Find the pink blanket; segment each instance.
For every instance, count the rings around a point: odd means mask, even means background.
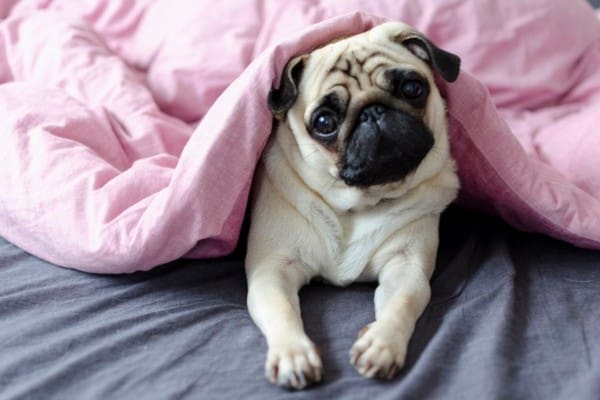
[[[0,4],[0,235],[33,254],[59,265],[99,273],[118,273],[145,270],[182,256],[211,257],[229,253],[237,241],[255,165],[271,129],[272,119],[266,105],[266,95],[289,58],[337,37],[357,33],[387,19],[400,19],[416,27],[442,47],[463,57],[463,73],[457,82],[441,87],[447,99],[451,140],[463,187],[460,200],[466,206],[497,214],[518,228],[548,234],[580,246],[600,248],[600,29],[596,14],[583,0],[456,0],[452,1],[338,0],[285,1],[275,0],[129,0],[5,0]]]

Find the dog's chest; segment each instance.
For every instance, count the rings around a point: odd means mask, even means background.
[[[355,281],[376,279],[379,267],[371,264],[373,257],[386,241],[393,235],[397,235],[404,225],[419,217],[409,209],[401,213],[396,210],[388,208],[357,213],[350,213],[343,215],[338,215],[317,202],[311,206],[311,219],[314,226],[315,236],[315,246],[306,250],[302,257],[306,263],[317,269],[318,274],[332,283],[340,285],[345,285]]]

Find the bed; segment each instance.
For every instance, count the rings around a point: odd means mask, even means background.
[[[267,344],[249,317],[245,304],[246,288],[243,268],[245,231],[242,225],[217,232],[230,232],[226,240],[206,239],[199,247],[171,261],[173,253],[153,253],[151,239],[126,262],[119,263],[120,254],[90,259],[90,251],[75,253],[76,239],[65,237],[66,252],[56,251],[56,238],[39,245],[30,232],[47,233],[40,225],[27,225],[27,231],[0,212],[4,239],[0,240],[0,399],[50,398],[63,399],[137,398],[268,399],[298,398],[457,399],[597,399],[600,392],[600,306],[600,255],[591,238],[580,231],[565,230],[546,217],[529,226],[523,216],[511,208],[477,198],[479,177],[467,176],[469,194],[443,214],[437,269],[432,280],[433,298],[417,325],[404,370],[396,380],[388,382],[364,380],[350,365],[348,352],[360,328],[373,319],[373,285],[359,283],[343,289],[313,282],[300,293],[306,330],[322,352],[325,373],[323,383],[303,392],[286,391],[268,383],[262,374]],[[238,210],[237,219],[242,222],[244,210],[233,195],[231,206]],[[84,242],[86,231],[63,226],[59,232],[72,228]],[[178,118],[187,122],[186,108],[178,108]],[[3,211],[11,198],[2,196],[0,203]],[[162,242],[175,250],[180,242]],[[173,161],[166,158],[158,163],[163,167]],[[176,225],[164,229],[173,235]]]
[[[600,344],[597,339],[600,329],[600,252],[580,249],[544,236],[518,232],[499,220],[452,207],[443,217],[438,268],[432,281],[433,298],[418,324],[409,348],[408,362],[400,377],[390,382],[364,380],[350,365],[348,352],[359,329],[373,319],[373,285],[358,284],[342,289],[318,283],[311,284],[300,293],[307,333],[321,349],[325,371],[323,384],[300,393],[286,391],[268,383],[262,374],[267,345],[246,311],[243,249],[227,258],[207,261],[182,260],[145,272],[119,276],[96,275],[60,268],[46,263],[4,241],[0,241],[0,303],[2,356],[0,360],[0,399],[49,398],[99,399],[103,398],[304,399],[316,398],[381,399],[484,399],[505,398],[542,399],[596,399],[600,390]]]

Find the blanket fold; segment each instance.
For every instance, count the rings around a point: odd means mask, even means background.
[[[223,1],[216,4],[206,1],[133,0],[129,2],[57,0],[12,0],[0,6],[0,11],[0,120],[0,235],[22,248],[55,264],[97,273],[120,273],[145,270],[181,257],[216,257],[232,251],[238,239],[255,166],[273,125],[265,100],[288,59],[337,38],[361,32],[388,19],[402,20],[422,31],[440,46],[461,55],[464,69],[457,83],[440,85],[447,100],[451,143],[463,187],[459,201],[465,206],[494,213],[520,229],[545,233],[580,246],[600,248],[600,170],[594,166],[600,155],[600,69],[600,24],[594,11],[582,0],[565,4],[540,0],[497,2],[492,1],[418,2],[324,0],[281,2],[275,0]]]

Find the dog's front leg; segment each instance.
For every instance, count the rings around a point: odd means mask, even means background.
[[[292,262],[281,262],[281,260],[272,260],[268,262],[262,262],[258,265],[247,265],[248,293],[248,308],[253,319],[266,338],[268,349],[265,371],[267,378],[273,383],[287,388],[302,389],[310,384],[321,380],[322,372],[322,364],[316,347],[304,332],[300,311],[298,292],[301,287],[311,279],[303,269]]]
[[[429,282],[434,267],[438,240],[437,236],[438,216],[431,216],[412,224],[403,236],[407,238],[392,243],[383,253],[392,251],[391,247],[395,248],[395,255],[391,257],[384,256],[387,260],[380,270],[378,279],[379,285],[375,292],[375,308],[376,320],[362,329],[350,352],[351,361],[359,373],[370,378],[391,379],[404,364],[408,343],[413,333],[416,322],[429,302],[431,293]]]

